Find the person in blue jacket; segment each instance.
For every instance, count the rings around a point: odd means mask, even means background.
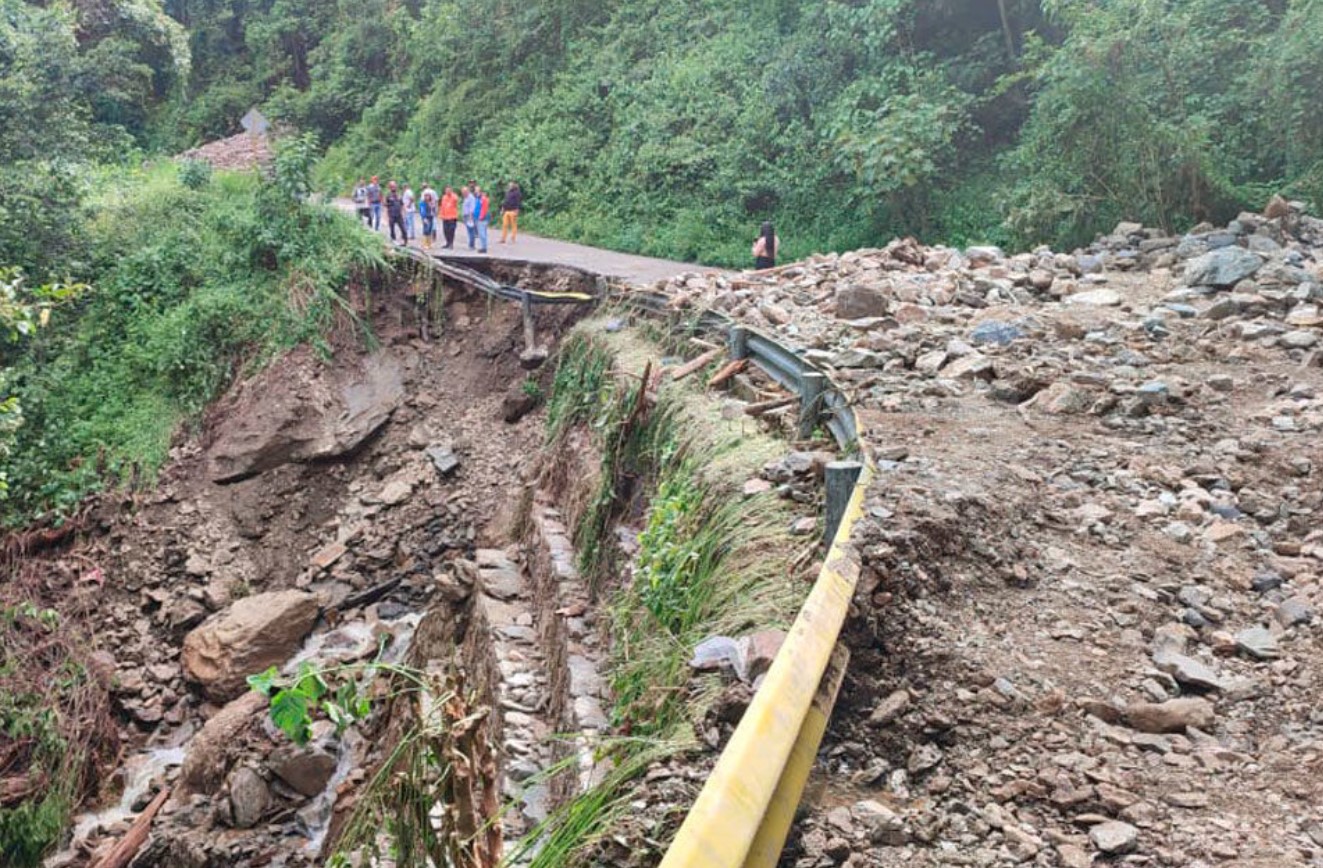
[[[477,230],[475,218],[475,208],[478,202],[477,196],[475,195],[476,183],[471,180],[465,189],[461,207],[460,214],[468,235],[468,245],[470,250],[475,249]]]
[[[490,216],[490,201],[488,195],[479,187],[475,187],[475,194],[478,200],[476,205],[474,214],[479,246],[478,252],[484,254],[488,252],[488,231]]]

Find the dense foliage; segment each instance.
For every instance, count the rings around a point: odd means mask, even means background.
[[[380,247],[343,216],[296,203],[280,187],[251,176],[222,175],[196,191],[181,184],[170,166],[143,172],[122,173],[106,181],[86,231],[87,273],[93,287],[28,341],[10,376],[25,415],[8,463],[11,490],[7,508],[15,518],[72,504],[105,478],[128,480],[148,476],[164,460],[174,429],[181,420],[195,416],[240,369],[276,349],[305,341],[320,342],[343,303],[343,289],[353,269],[380,261]]]

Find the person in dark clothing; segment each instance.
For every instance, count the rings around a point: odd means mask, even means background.
[[[408,238],[404,221],[404,201],[398,190],[395,182],[391,181],[388,186],[388,190],[385,201],[391,240],[398,244],[407,244]],[[396,230],[397,226],[400,234],[398,242],[396,238]]]
[[[510,181],[502,203],[502,234],[500,240],[501,244],[506,242],[508,232],[510,242],[514,243],[517,237],[518,223],[518,217],[521,209],[522,199],[522,192],[518,184]]]
[[[779,240],[776,236],[771,222],[765,222],[761,224],[760,233],[753,246],[752,251],[756,271],[774,267],[776,263],[776,253],[779,246]]]

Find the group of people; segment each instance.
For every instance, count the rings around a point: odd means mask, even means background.
[[[458,191],[446,185],[439,196],[431,184],[425,184],[417,197],[409,185],[390,180],[383,190],[376,175],[368,181],[360,179],[353,190],[352,197],[358,214],[371,229],[380,231],[382,210],[386,212],[390,239],[398,246],[420,238],[423,249],[430,249],[437,239],[437,223],[441,226],[445,249],[453,249],[457,225],[462,221],[467,231],[469,249],[487,254],[491,204],[488,193],[472,180]],[[518,229],[518,219],[522,206],[522,190],[517,182],[509,182],[500,206],[501,224],[501,243],[516,242]],[[751,250],[756,270],[775,268],[780,242],[770,222],[764,222]],[[415,231],[415,222],[420,222],[420,232]]]
[[[404,245],[417,238],[427,250],[437,241],[437,224],[440,224],[445,249],[453,249],[457,225],[462,222],[467,230],[468,249],[487,254],[491,204],[490,196],[473,180],[458,191],[447,185],[439,195],[431,184],[425,184],[417,196],[408,184],[389,181],[383,189],[376,175],[368,181],[360,178],[353,191],[352,197],[358,214],[370,228],[380,232],[382,210],[386,212],[389,233],[393,244]],[[519,214],[522,208],[522,190],[517,182],[509,182],[500,206],[501,228],[500,243],[514,243],[517,238]]]

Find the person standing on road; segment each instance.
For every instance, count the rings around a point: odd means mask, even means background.
[[[461,211],[468,235],[468,245],[470,250],[475,249],[477,234],[477,230],[475,213],[478,200],[476,193],[476,182],[471,181],[465,189],[465,193],[461,207]]]
[[[415,196],[410,186],[406,184],[403,187],[402,199],[403,205],[404,223],[407,233],[405,239],[406,243],[411,240],[416,239],[415,222],[417,211]]]
[[[368,202],[367,186],[365,179],[360,178],[353,189],[352,198],[358,217],[364,221],[367,226],[371,227],[371,213]]]
[[[454,238],[460,210],[460,199],[451,186],[446,186],[440,201],[439,212],[443,230],[446,249],[453,249]]]
[[[396,183],[392,180],[388,185],[388,192],[385,199],[391,241],[399,245],[407,244],[408,239],[404,224],[403,213],[403,200],[397,189]],[[397,241],[396,230],[398,226],[400,236]]]
[[[475,219],[479,244],[478,252],[484,254],[488,252],[488,233],[490,201],[488,195],[479,187],[475,187],[475,193],[478,197],[478,203],[475,209]]]
[[[755,270],[761,270],[774,267],[776,263],[776,254],[779,247],[779,240],[776,236],[771,222],[763,222],[760,229],[760,233],[753,245],[752,250]]]
[[[429,249],[436,238],[435,223],[437,215],[437,194],[428,182],[420,193],[418,207],[421,220],[421,243],[424,249]]]
[[[368,203],[372,218],[372,228],[379,232],[382,206],[382,191],[377,176],[372,176],[371,180],[366,189]]]
[[[512,180],[509,184],[502,203],[502,232],[500,243],[506,243],[508,231],[510,243],[514,243],[517,239],[518,219],[522,203],[522,192],[518,184]]]

